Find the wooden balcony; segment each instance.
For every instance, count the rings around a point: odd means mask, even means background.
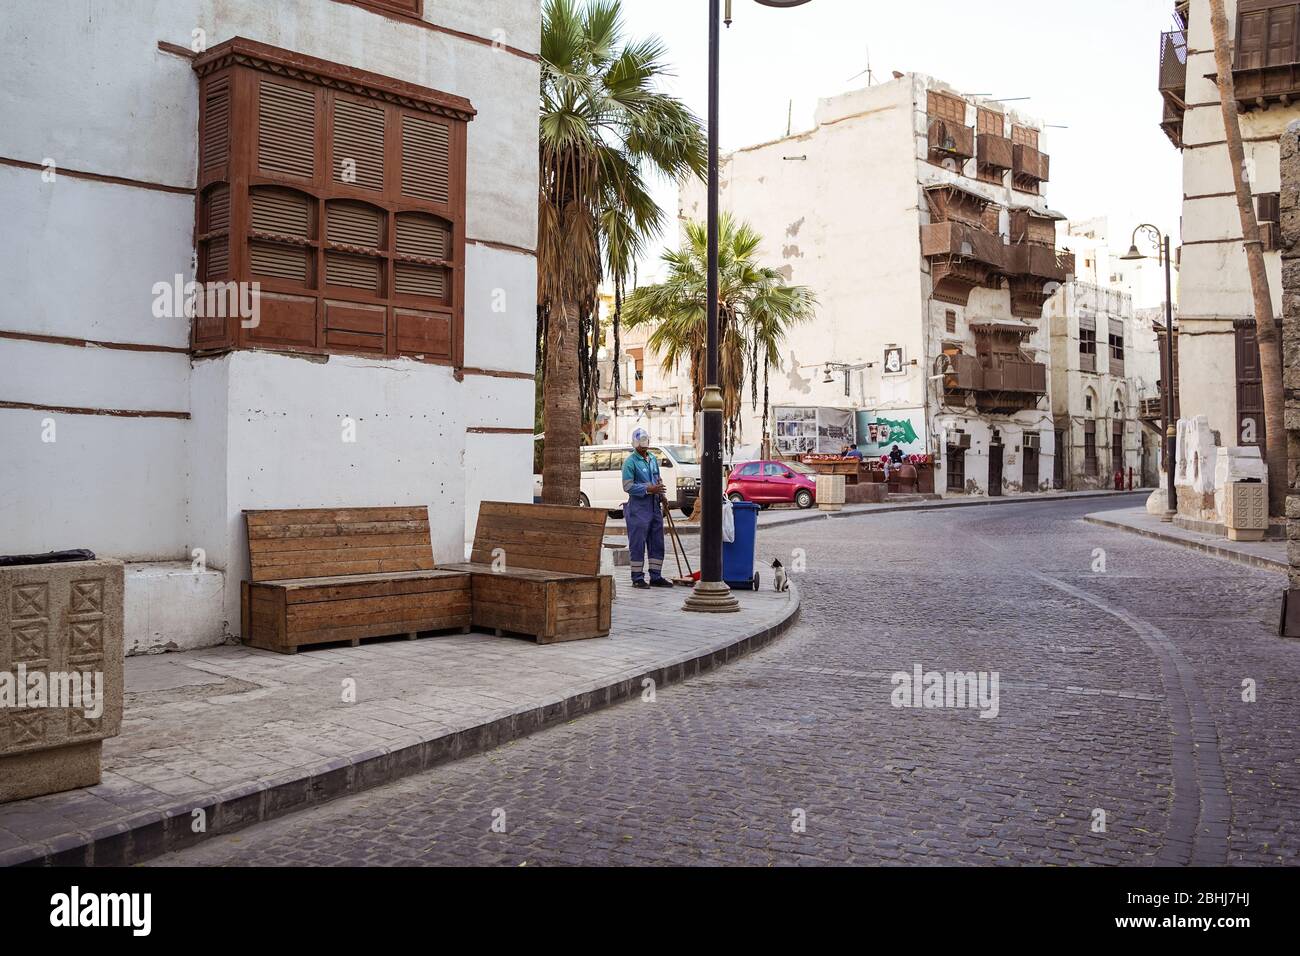
[[[1277,0],[1242,0],[1238,3],[1234,75],[1238,110],[1267,109],[1275,102],[1288,107],[1294,99],[1300,99],[1300,2],[1281,2]]]
[[[977,136],[977,156],[980,166],[998,170],[1007,170],[1012,169],[1014,160],[1014,152],[1011,140],[1007,137],[989,133],[982,133]]]
[[[1050,282],[1063,283],[1074,271],[1075,259],[1072,253],[1058,251],[1052,246],[1031,242],[1014,242],[1008,248],[1007,269],[1008,273],[1021,276],[1029,276]]]
[[[1185,99],[1186,94],[1187,52],[1186,36],[1182,30],[1161,33],[1158,88],[1163,98],[1163,113],[1161,128],[1176,147],[1182,149],[1182,138],[1183,119],[1187,106]]]
[[[1024,144],[1015,144],[1013,148],[1012,167],[1013,174],[1018,179],[1036,183],[1048,182],[1050,176],[1050,160],[1048,155],[1034,148]]]
[[[1045,364],[1011,359],[994,360],[986,369],[976,356],[958,355],[950,358],[949,370],[944,376],[944,387],[949,404],[964,404],[968,395],[974,395],[975,407],[981,411],[995,413],[1008,413],[1037,408],[1040,399],[1047,394],[1046,368]]]
[[[1006,267],[1006,247],[999,235],[956,221],[948,221],[922,226],[922,255],[928,258],[941,257],[953,257],[973,260],[999,270]]]
[[[937,158],[950,157],[959,162],[975,157],[975,137],[973,128],[964,126],[950,121],[932,119],[929,123],[928,142],[932,160]]]

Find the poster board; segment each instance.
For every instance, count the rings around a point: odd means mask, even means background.
[[[924,409],[892,409],[879,411],[858,411],[856,424],[859,441],[857,446],[866,458],[877,458],[889,453],[896,443],[904,455],[918,455],[927,453],[924,431]]]
[[[804,406],[778,406],[773,408],[775,449],[781,457],[793,457],[804,454],[838,454],[845,444],[856,443],[856,413],[850,409]]]

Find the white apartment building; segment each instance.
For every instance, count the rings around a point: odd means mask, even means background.
[[[940,494],[1002,494],[1051,488],[1055,454],[1048,367],[1050,343],[1042,307],[1074,271],[1070,256],[1056,250],[1056,222],[1064,217],[1050,209],[1042,190],[1049,177],[1049,158],[1040,148],[1041,125],[990,101],[973,99],[924,74],[899,75],[887,82],[820,101],[814,129],[737,151],[723,158],[721,205],[764,235],[763,263],[780,269],[790,282],[811,287],[820,303],[816,320],[791,331],[781,367],[770,376],[775,441],[782,448],[789,429],[823,431],[820,450],[833,450],[847,426],[866,455],[884,454],[896,443],[908,454],[934,456],[933,489]],[[679,211],[683,219],[703,218],[706,198],[702,183],[684,184]],[[762,435],[761,412],[750,411],[747,386],[741,445],[756,446]]]
[[[539,0],[81,0],[74,3],[9,0],[0,19],[4,59],[0,66],[0,282],[0,554],[83,548],[126,561],[126,647],[136,653],[217,643],[239,635],[240,582],[249,576],[243,509],[427,504],[437,561],[462,560],[480,499],[529,500],[534,402]],[[237,283],[241,309],[192,317],[183,305],[187,282]]]
[[[1163,422],[1151,416],[1159,406],[1160,353],[1150,316],[1137,317],[1130,296],[1119,289],[1095,284],[1076,275],[1048,303],[1047,314],[1051,338],[1051,402],[1055,425],[1055,486],[1068,491],[1115,487],[1115,474],[1120,472],[1123,486],[1146,487],[1157,485]],[[1076,252],[1079,273],[1091,274],[1083,258]]]

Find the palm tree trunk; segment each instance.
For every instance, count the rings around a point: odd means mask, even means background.
[[[577,338],[578,334],[579,308],[576,302],[565,302],[559,309],[551,313],[547,326],[546,367],[543,383],[543,394],[545,441],[543,460],[543,503],[577,505],[580,500],[580,456],[582,409],[580,400]]]
[[[1210,0],[1211,20],[1222,113],[1240,217],[1254,303],[1256,338],[1259,348],[1266,431],[1270,514],[1281,515],[1285,506],[1287,457],[1280,344],[1272,307],[1271,295],[1246,163],[1237,109],[1227,18],[1223,0]]]
[[[769,422],[770,401],[769,378],[770,365],[765,359],[763,369],[763,376],[762,431],[760,457],[765,458],[771,458]]]

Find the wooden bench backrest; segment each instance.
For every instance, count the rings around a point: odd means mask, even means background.
[[[491,564],[499,551],[504,557],[505,567],[594,575],[599,574],[607,513],[603,510],[569,506],[496,502],[484,502],[480,504],[471,561]]]
[[[385,572],[435,570],[426,505],[406,507],[272,510],[245,511],[252,582]]]

